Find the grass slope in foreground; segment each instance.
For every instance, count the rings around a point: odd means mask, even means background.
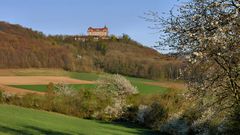
[[[140,135],[150,135],[155,134],[149,130],[145,129],[138,128],[128,124],[110,123],[103,122],[91,120],[86,120],[59,114],[55,113],[36,110],[30,109],[9,105],[0,105],[0,134],[4,134],[19,135],[19,134],[30,135],[48,134],[55,135],[109,135]]]

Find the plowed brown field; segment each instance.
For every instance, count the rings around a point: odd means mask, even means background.
[[[45,84],[49,84],[50,82],[54,83],[58,83],[75,84],[91,84],[95,83],[93,81],[89,81],[73,79],[68,77],[64,77],[50,76],[3,76],[1,77],[0,78],[0,84],[9,85],[34,85]]]

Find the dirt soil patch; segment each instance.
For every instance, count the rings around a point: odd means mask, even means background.
[[[56,83],[74,84],[93,84],[96,82],[90,81],[80,80],[74,79],[67,77],[48,76],[0,76],[0,84],[5,85],[42,85],[51,83],[49,82]]]
[[[0,90],[4,91],[4,92],[12,94],[16,94],[20,95],[33,93],[36,94],[44,94],[44,92],[39,92],[33,91],[17,88],[11,87],[6,85],[46,85],[50,83],[50,82],[55,83],[75,84],[92,84],[96,83],[93,81],[89,81],[73,79],[68,77],[50,76],[0,76]]]

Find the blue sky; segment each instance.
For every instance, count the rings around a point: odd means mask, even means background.
[[[124,33],[128,34],[133,39],[147,46],[153,46],[158,39],[158,34],[156,34],[156,31],[149,29],[148,26],[151,26],[151,23],[145,21],[138,16],[143,16],[145,12],[149,11],[168,12],[172,7],[181,3],[177,0],[0,0],[0,20],[29,27],[35,30],[41,31],[47,34],[86,34],[87,29],[89,26],[96,27],[102,27],[106,24],[110,30],[110,34],[121,35]]]

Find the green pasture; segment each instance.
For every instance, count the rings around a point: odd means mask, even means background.
[[[168,89],[163,87],[151,85],[149,85],[141,83],[133,83],[134,86],[139,90],[140,94],[149,94],[160,93],[164,93],[168,91]],[[47,89],[47,85],[9,85],[12,87],[24,89],[29,90],[41,92],[46,92],[48,88]],[[70,84],[70,88],[71,87],[75,90],[92,89],[96,88],[96,84]]]
[[[65,76],[76,79],[83,80],[94,81],[98,79],[100,75],[108,74],[106,73],[100,73],[94,72],[90,73],[76,72],[70,72],[58,69],[18,69],[14,70],[9,70],[2,75],[7,75],[5,74],[20,76]],[[150,85],[151,84],[146,84],[143,82],[156,82],[156,81],[148,79],[132,77],[125,76],[133,85],[137,87],[141,95],[142,94],[149,94],[160,93],[164,93],[168,91],[168,89],[160,86]],[[47,91],[47,85],[12,85],[13,87],[25,89],[30,90],[38,91],[42,92]],[[92,89],[96,87],[96,85],[94,84],[71,84],[72,87],[77,90],[86,89]],[[1,72],[0,75],[1,77]]]
[[[92,120],[87,120],[69,116],[64,115],[55,113],[30,109],[9,105],[0,105],[0,134],[7,135],[38,135],[42,134],[57,135],[151,135],[156,134],[148,129],[144,129],[135,125],[123,123],[111,123]]]
[[[9,85],[16,88],[19,88],[29,90],[41,92],[46,92],[48,89],[48,85]],[[89,89],[93,89],[97,86],[94,84],[69,84],[69,86],[73,88],[75,90]]]
[[[139,89],[140,94],[160,94],[168,92],[168,88],[165,88],[160,86],[150,85],[139,82],[133,82],[135,83],[131,83],[136,87],[137,87],[138,91]]]

